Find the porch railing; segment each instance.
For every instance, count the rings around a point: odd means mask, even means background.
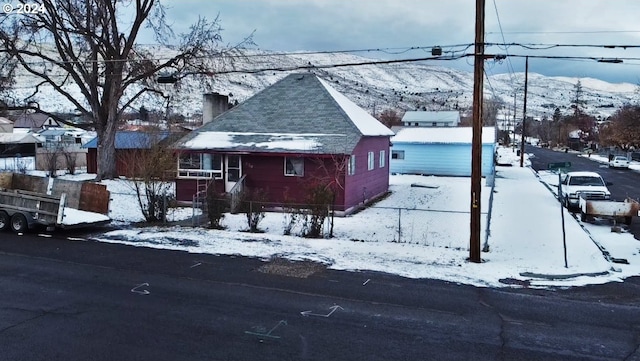
[[[229,193],[230,197],[230,209],[232,213],[236,213],[241,201],[240,197],[242,192],[244,189],[244,182],[247,175],[243,175],[236,183],[231,189],[228,193]]]

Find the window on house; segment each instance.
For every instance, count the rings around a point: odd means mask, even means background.
[[[187,153],[189,154],[184,154],[180,156],[179,163],[179,168],[182,169],[202,169],[201,166],[201,154]]]
[[[356,159],[355,155],[351,155],[349,159],[348,167],[347,171],[348,175],[353,175],[355,174],[356,166]]]
[[[404,150],[392,150],[392,159],[403,159],[405,158],[405,154]]]
[[[223,156],[219,154],[187,153],[189,154],[182,154],[179,159],[178,170],[178,176],[182,178],[209,178],[222,179],[222,164]]]
[[[436,127],[437,126],[437,122],[433,122],[432,125],[432,126]]]
[[[301,177],[304,176],[304,158],[295,158],[285,157],[285,176],[297,176]]]
[[[381,150],[379,156],[379,168],[384,168],[385,166],[386,158],[386,154],[385,150]]]
[[[375,159],[374,152],[370,151],[372,152],[368,152],[368,170],[372,170],[374,169]]]

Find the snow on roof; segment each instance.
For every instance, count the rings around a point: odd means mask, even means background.
[[[360,107],[332,87],[322,79],[318,77],[319,81],[344,111],[361,133],[365,136],[386,136],[393,135],[392,131]]]
[[[473,128],[469,127],[407,127],[399,130],[396,135],[391,138],[391,143],[417,143],[424,144],[428,143],[443,144],[472,144]],[[492,127],[482,127],[482,144],[491,144],[495,142],[495,129]]]
[[[19,133],[0,133],[0,143],[37,143],[42,142],[32,134]]]
[[[457,124],[460,120],[460,116],[458,111],[406,111],[402,119],[403,122],[426,122],[430,123],[435,122],[444,122],[455,123]]]
[[[7,118],[4,117],[0,117],[0,124],[13,124],[13,122]]]
[[[272,150],[277,149],[295,151],[311,151],[322,147],[322,138],[341,136],[333,134],[297,134],[275,133],[232,132],[225,132],[205,131],[197,134],[190,140],[184,143],[183,148],[205,150],[203,149],[252,150],[263,148]]]

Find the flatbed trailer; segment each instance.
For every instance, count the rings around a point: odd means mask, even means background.
[[[596,200],[581,196],[579,200],[580,217],[583,222],[587,222],[591,220],[595,217],[611,219],[617,222],[621,222],[629,225],[632,223],[633,217],[640,216],[640,203],[634,199],[628,198],[623,201],[603,200]]]
[[[73,228],[106,224],[111,221],[108,215],[109,194],[105,186],[93,183],[54,179],[13,173],[0,173],[0,230],[10,229],[16,232],[23,232],[41,225],[49,230],[57,228]]]

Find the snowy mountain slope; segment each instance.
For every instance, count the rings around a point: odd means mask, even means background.
[[[336,64],[369,62],[373,59],[347,54],[273,53],[255,50],[250,50],[230,58],[211,60],[211,67],[217,73],[204,83],[190,79],[185,79],[174,85],[161,85],[171,100],[171,111],[196,119],[202,111],[202,93],[215,92],[229,95],[231,102],[240,102],[294,71],[312,71],[325,79],[334,87],[362,107],[370,111],[378,113],[386,109],[394,109],[400,112],[408,110],[469,110],[472,102],[473,74],[445,67],[418,63],[405,63],[332,67]],[[578,79],[565,77],[548,77],[530,72],[528,80],[527,114],[534,117],[551,116],[557,106],[564,113],[570,113],[571,99],[575,98],[575,85]],[[613,84],[590,78],[581,78],[581,84],[587,113],[603,118],[609,115],[622,105],[636,99],[636,84]],[[516,117],[522,115],[524,73],[517,73],[512,76],[508,74],[491,75],[485,81],[485,98],[491,97],[503,103],[503,114],[512,114],[515,102]],[[40,86],[38,94],[31,98],[39,103],[40,107],[52,112],[73,112],[77,107],[47,86]],[[8,95],[10,103],[20,104],[34,92],[39,80],[25,72],[19,72],[16,78],[16,84]],[[164,111],[167,100],[150,94],[134,104],[132,112],[143,105],[148,109]],[[65,87],[77,99],[83,99],[79,89],[71,83]],[[46,69],[53,77],[64,77],[64,73],[55,73],[55,69]],[[146,49],[161,54],[166,54],[165,50],[157,48]],[[291,70],[301,67],[317,66],[313,69]],[[257,69],[276,69],[259,72],[253,72]]]

